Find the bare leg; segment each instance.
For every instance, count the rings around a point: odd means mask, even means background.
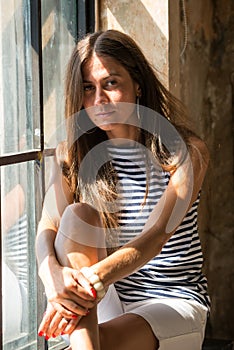
[[[70,337],[70,339],[72,350],[79,350],[84,349],[91,350],[100,350],[99,331],[98,325],[96,308],[93,308],[90,312],[90,314],[82,318],[79,323],[78,326],[73,332]]]
[[[93,308],[87,316],[83,317],[79,323],[77,329],[70,335],[71,347],[72,350],[140,350],[154,350],[158,349],[158,341],[154,335],[148,323],[140,316],[133,314],[126,314],[109,321],[98,326],[96,308]],[[62,265],[77,268],[91,265],[104,258],[107,255],[105,249],[92,246],[85,245],[70,239],[58,232],[55,244],[56,253],[59,261]],[[96,227],[102,227],[98,213],[92,208],[85,204],[72,205],[72,212],[67,211],[61,220],[71,223],[74,219],[74,225],[77,225],[77,236],[79,236],[79,226],[74,218],[73,213],[77,215],[83,220]],[[69,224],[66,228],[69,230]]]
[[[101,350],[142,350],[157,350],[159,346],[159,342],[158,341],[153,333],[151,328],[147,321],[138,315],[129,313],[99,325],[100,338]]]
[[[79,241],[79,235],[84,237],[84,230],[91,228],[91,230],[95,235],[95,226],[97,229],[97,234],[101,234],[98,231],[101,226],[100,218],[98,212],[88,205],[82,203],[78,203],[71,206],[64,214],[61,220],[61,226],[63,226],[63,230],[76,228],[77,234],[77,238],[76,240],[68,238],[69,232],[58,232],[55,243],[55,248],[58,260],[63,266],[69,266],[78,269],[84,266],[89,266],[104,258],[106,256],[106,252],[105,248],[90,246],[83,244],[82,237]],[[72,349],[87,350],[100,350],[99,337],[99,333],[97,319],[97,312],[96,307],[90,310],[90,314],[81,319],[77,328],[72,334],[70,338]],[[78,218],[89,224],[82,226],[79,222]],[[92,225],[93,229],[89,225]],[[88,235],[91,232],[87,232]]]

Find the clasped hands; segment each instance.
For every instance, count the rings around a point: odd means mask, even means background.
[[[60,335],[71,334],[78,324],[82,317],[88,315],[90,309],[91,309],[98,303],[96,292],[89,280],[79,271],[68,267],[61,267],[55,271],[45,278],[41,277],[44,284],[48,302],[47,307],[38,330],[38,336],[44,336],[47,340],[52,337],[54,338]]]

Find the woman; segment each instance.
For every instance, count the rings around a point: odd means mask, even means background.
[[[80,42],[74,50],[67,68],[65,99],[68,136],[67,143],[61,144],[57,149],[52,180],[46,195],[36,243],[40,277],[44,283],[49,303],[39,329],[39,335],[44,335],[47,339],[62,334],[69,334],[72,349],[156,349],[201,349],[209,304],[206,280],[202,273],[202,254],[197,229],[197,210],[200,191],[208,163],[208,153],[205,145],[182,121],[182,110],[179,104],[160,83],[154,71],[134,41],[125,34],[112,30],[90,34]]]

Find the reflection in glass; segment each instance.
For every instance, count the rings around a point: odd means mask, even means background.
[[[2,322],[3,350],[18,349],[32,350],[45,348],[44,340],[37,336],[38,323],[37,314],[43,314],[45,307],[43,294],[37,284],[36,260],[34,251],[36,230],[41,208],[43,187],[39,180],[42,174],[38,172],[39,164],[33,161],[1,167],[1,194],[2,270]],[[18,154],[40,148],[40,112],[39,99],[40,91],[38,62],[40,53],[37,32],[38,15],[30,6],[36,2],[29,0],[18,0],[16,1],[0,1],[0,156],[7,156],[13,153]],[[42,28],[43,88],[45,139],[45,148],[55,147],[65,136],[65,129],[60,126],[64,118],[63,103],[63,80],[67,61],[75,42],[77,35],[77,1],[73,0],[42,0]],[[60,349],[64,347],[64,343],[60,337],[49,342],[49,349]],[[46,164],[46,170],[50,166],[51,158]]]
[[[22,346],[36,340],[36,301],[36,265],[34,248],[35,234],[35,198],[33,189],[34,185],[34,162],[30,162],[2,167],[1,171],[2,233],[2,269],[3,301],[3,336],[4,350],[13,348],[17,350],[19,344]]]
[[[38,144],[38,137],[35,132],[38,130],[39,120],[35,123],[34,110],[36,102],[36,97],[33,91],[33,80],[39,74],[35,71],[33,77],[32,58],[33,52],[31,46],[31,38],[30,29],[31,25],[30,4],[30,0],[19,1],[1,1],[0,4],[0,107],[0,155],[34,149],[34,144]]]
[[[50,148],[55,147],[60,141],[64,140],[65,135],[64,120],[64,79],[67,61],[75,44],[77,33],[77,24],[76,5],[77,1],[72,0],[64,1],[52,0],[48,1],[44,0],[42,3],[42,35],[43,57],[43,75],[44,119],[45,148]]]

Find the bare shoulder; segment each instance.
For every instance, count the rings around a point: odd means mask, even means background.
[[[62,141],[57,145],[55,153],[55,157],[57,162],[57,164],[61,166],[64,163],[68,164],[68,148],[67,141]]]
[[[192,193],[190,205],[197,199],[198,194],[201,189],[207,170],[209,162],[209,152],[207,147],[204,141],[199,138],[195,136],[189,137],[188,143],[189,157],[185,159],[188,160],[183,163],[181,167],[176,170],[172,178],[172,183],[175,188],[178,188],[183,191],[188,189],[192,190]]]
[[[196,162],[196,160],[199,161],[200,165],[207,166],[209,162],[209,151],[207,146],[205,142],[199,138],[195,136],[193,136],[189,138],[189,148],[192,159]]]

